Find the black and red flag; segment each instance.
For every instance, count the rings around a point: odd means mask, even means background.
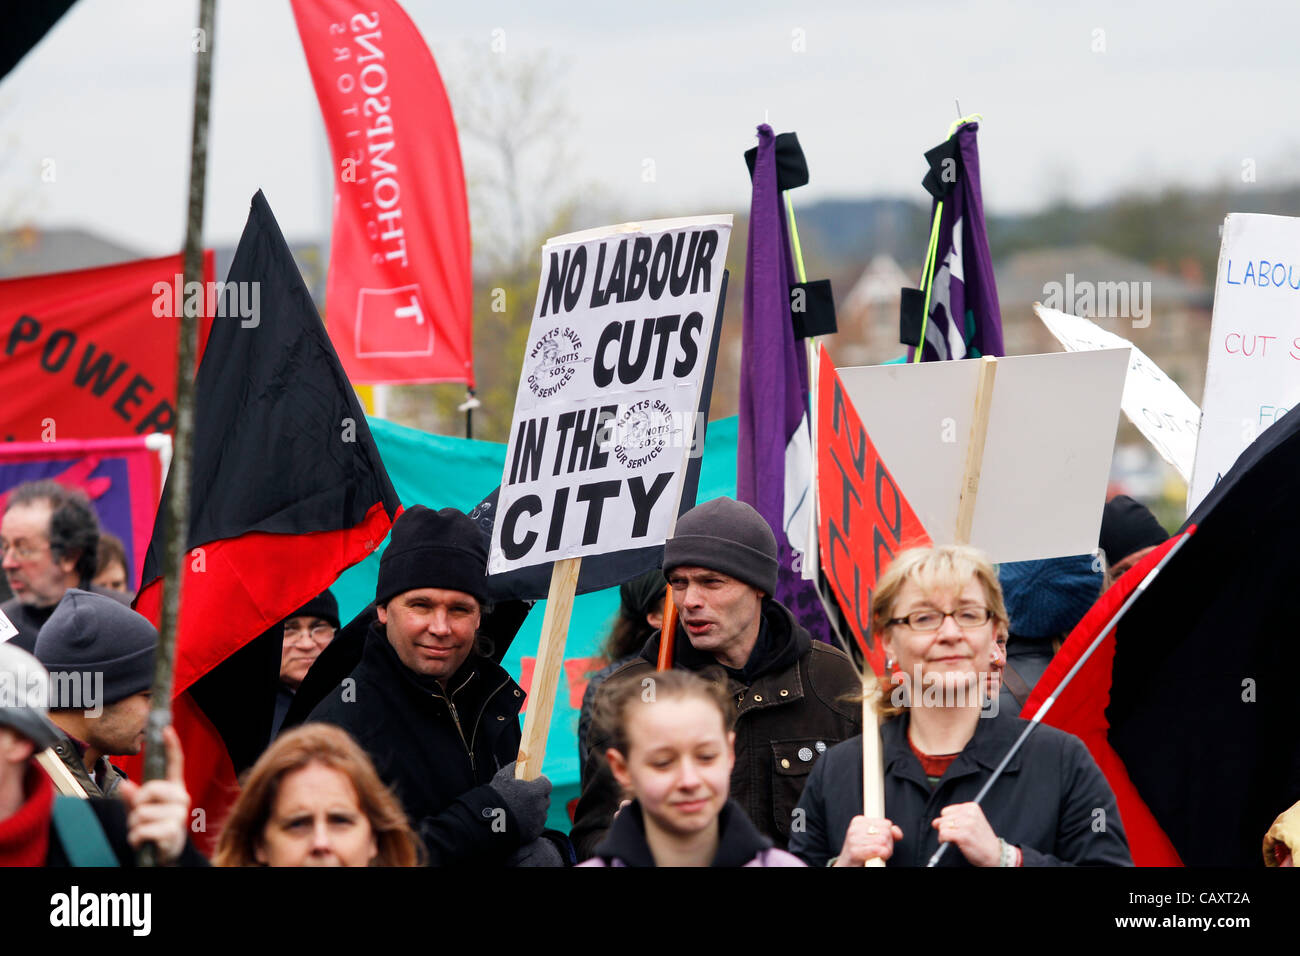
[[[1031,717],[1111,616],[1103,605],[1117,607],[1177,540],[1188,537],[1119,623],[1115,632],[1085,665],[1044,721],[1082,737],[1114,788],[1137,865],[1262,866],[1262,838],[1277,815],[1300,800],[1300,718],[1293,681],[1300,668],[1295,581],[1300,577],[1300,498],[1295,492],[1295,475],[1300,472],[1300,415],[1293,415],[1266,429],[1189,517],[1180,534],[1128,571],[1075,628],[1024,706],[1022,716]]]
[[[227,288],[236,283],[260,304],[255,316],[216,319],[197,374],[189,532],[174,666],[173,719],[185,747],[187,784],[195,806],[204,809],[212,837],[236,791],[234,771],[219,732],[188,693],[197,681],[251,640],[330,585],[341,572],[379,547],[401,508],[357,400],[267,202],[258,191],[227,277]],[[164,489],[135,607],[156,624],[160,615],[163,559],[171,481]]]

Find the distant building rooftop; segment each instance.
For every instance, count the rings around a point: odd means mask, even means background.
[[[24,227],[0,232],[0,278],[11,278],[93,268],[125,262],[146,257],[141,253],[80,228],[52,228]]]
[[[1073,276],[1073,284],[1113,282],[1151,282],[1151,299],[1168,305],[1208,310],[1212,306],[1213,288],[1202,283],[1190,282],[1180,276],[1157,271],[1145,264],[1113,253],[1095,244],[1071,247],[1056,247],[1016,253],[995,264],[995,273],[1000,303],[1015,305],[1044,301],[1046,284],[1053,282],[1066,284],[1068,274]],[[1067,305],[1063,311],[1073,311]]]
[[[155,257],[78,228],[47,228],[30,226],[0,232],[0,279],[5,279],[95,268]],[[328,249],[320,242],[289,242],[289,247],[318,309],[323,305],[326,287]],[[209,246],[215,253],[215,277],[224,280],[233,259],[235,246]]]

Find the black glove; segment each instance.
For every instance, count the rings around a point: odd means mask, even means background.
[[[564,861],[556,845],[550,840],[544,837],[539,838],[519,848],[507,862],[507,866],[518,867],[564,867]]]
[[[543,775],[531,781],[515,779],[516,762],[512,762],[496,772],[489,786],[498,795],[515,820],[520,830],[520,846],[525,847],[537,840],[545,826],[552,786],[548,778]]]

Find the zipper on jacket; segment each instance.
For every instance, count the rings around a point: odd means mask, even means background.
[[[456,707],[448,696],[447,701],[451,716],[468,755],[472,773],[476,771],[476,763],[474,754],[472,749],[464,736]]]
[[[458,712],[450,694],[446,693],[440,695],[447,703],[452,720],[468,756],[472,772],[476,774],[476,761],[472,748],[466,740],[459,718]],[[468,678],[456,690],[462,689],[468,682]]]
[[[510,683],[510,677],[507,675],[506,679],[496,688],[487,695],[476,719],[471,735],[470,743],[471,751],[471,763],[472,761],[472,747],[475,740],[482,715],[493,697]]]

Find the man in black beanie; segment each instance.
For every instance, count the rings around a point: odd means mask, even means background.
[[[486,574],[487,546],[482,532],[469,517],[451,507],[437,512],[418,504],[405,511],[393,525],[390,542],[381,557],[376,596],[378,618],[367,633],[360,663],[311,713],[307,720],[333,723],[348,731],[371,757],[382,779],[396,792],[428,852],[430,865],[561,865],[561,854],[542,836],[552,784],[544,776],[532,781],[516,781],[514,763],[521,740],[519,717],[524,692],[498,664],[475,650],[477,630],[488,596]]]
[[[1104,552],[1109,566],[1106,579],[1107,588],[1152,550],[1167,540],[1169,536],[1150,510],[1128,495],[1117,495],[1105,504],[1098,543]]]
[[[331,591],[327,589],[281,621],[279,688],[277,692],[270,737],[273,741],[279,730],[294,696],[311,666],[332,640],[340,625],[337,600]]]
[[[62,733],[53,748],[90,796],[112,795],[127,775],[109,762],[109,757],[138,754],[142,748],[149,707],[158,633],[146,618],[107,596],[69,587],[39,632],[33,656],[50,672],[49,718]]]
[[[836,743],[860,733],[860,677],[846,653],[813,639],[788,610],[772,598],[778,578],[776,537],[761,515],[747,504],[723,497],[702,503],[679,518],[673,536],[665,543],[663,568],[679,613],[673,665],[723,680],[737,705],[735,756],[730,793],[762,834],[784,849],[796,820],[794,812],[808,775],[820,755]],[[611,825],[622,798],[605,757],[610,741],[596,725],[582,773],[583,786],[571,838],[580,859],[592,856]],[[653,635],[637,658],[612,673],[605,685],[652,679],[659,653],[660,635]]]

